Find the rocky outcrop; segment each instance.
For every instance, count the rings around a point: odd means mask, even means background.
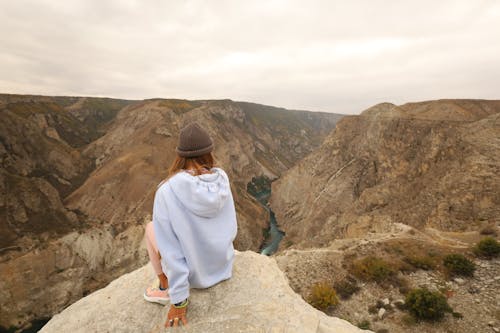
[[[466,100],[442,100],[407,104],[401,106],[385,103],[370,108],[358,116],[345,116],[320,147],[282,175],[280,179],[272,183],[271,207],[275,213],[279,225],[286,233],[284,242],[292,245],[322,247],[339,238],[361,237],[371,232],[389,232],[396,223],[406,224],[421,230],[426,228],[444,231],[472,231],[500,222],[500,140],[500,101]]]
[[[232,278],[206,289],[191,289],[190,304],[188,311],[188,326],[180,330],[184,332],[214,332],[223,333],[246,332],[284,332],[351,333],[363,331],[346,321],[325,315],[308,304],[288,286],[287,279],[279,269],[274,259],[248,251],[244,252],[236,251]],[[154,274],[151,267],[147,265],[112,282],[107,287],[97,291],[73,304],[55,316],[42,328],[41,333],[62,332],[158,332],[169,331],[163,327],[168,308],[146,302],[142,297],[143,289],[150,284]]]

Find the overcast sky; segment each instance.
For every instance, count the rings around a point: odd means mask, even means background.
[[[500,99],[500,1],[373,1],[317,1],[311,0],[295,1],[247,0],[243,1],[133,0],[52,0],[0,0],[0,93],[102,96],[136,99],[159,97],[167,98],[210,99],[229,98],[291,108],[346,113],[357,113],[374,104],[385,101],[401,104],[405,102],[444,98],[471,98]]]

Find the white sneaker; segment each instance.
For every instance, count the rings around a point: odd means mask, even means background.
[[[164,305],[168,304],[170,300],[169,294],[168,293],[169,289],[168,288],[164,290],[159,289],[159,280],[155,280],[155,282],[149,287],[145,290],[144,294],[144,298],[146,301],[158,303]]]

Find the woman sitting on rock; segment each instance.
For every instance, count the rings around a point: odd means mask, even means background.
[[[237,232],[237,224],[235,208],[228,177],[224,170],[214,165],[214,159],[212,155],[213,143],[209,135],[195,121],[181,129],[178,146],[176,148],[177,156],[169,170],[168,177],[159,184],[154,199],[152,221],[146,227],[146,240],[149,257],[158,279],[153,287],[147,288],[144,294],[146,300],[163,304],[171,303],[165,326],[187,325],[186,315],[190,288],[207,288],[231,277],[234,257],[233,241]]]

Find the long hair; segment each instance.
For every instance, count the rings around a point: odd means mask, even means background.
[[[186,169],[191,169],[195,171],[195,175],[201,174],[203,168],[210,169],[217,166],[217,162],[215,157],[210,152],[203,155],[194,157],[182,157],[177,154],[168,171],[168,175],[158,186],[158,187],[165,182],[171,177],[180,171]]]

